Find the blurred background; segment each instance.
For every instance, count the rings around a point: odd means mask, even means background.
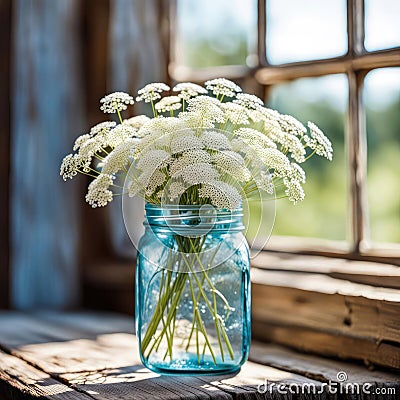
[[[277,215],[269,248],[288,252],[297,251],[361,259],[378,259],[398,263],[400,235],[400,47],[400,2],[396,0],[363,0],[364,8],[354,8],[354,0],[172,0],[0,0],[1,96],[0,152],[1,212],[0,307],[26,309],[41,307],[60,308],[85,306],[133,313],[134,250],[125,232],[121,216],[121,204],[116,201],[109,209],[91,209],[84,201],[86,181],[83,177],[65,184],[58,175],[62,157],[70,151],[75,138],[106,118],[98,109],[98,101],[106,93],[119,90],[134,93],[147,83],[161,80],[169,84],[188,80],[199,83],[210,78],[223,76],[235,80],[246,90],[264,98],[267,106],[295,116],[304,123],[312,119],[332,140],[335,153],[332,163],[314,158],[305,167],[308,177],[305,202],[295,207],[283,201],[277,203]],[[132,113],[149,113],[140,105],[135,105]]]

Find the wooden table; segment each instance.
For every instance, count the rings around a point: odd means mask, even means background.
[[[45,312],[30,314],[1,312],[0,320],[0,399],[37,399],[68,400],[163,399],[273,399],[318,398],[325,399],[350,398],[323,390],[318,394],[294,395],[290,391],[302,390],[302,384],[315,385],[317,392],[330,381],[338,382],[337,372],[344,371],[348,377],[346,383],[355,382],[360,386],[367,381],[370,394],[358,395],[351,398],[399,399],[400,395],[399,376],[393,372],[368,371],[364,366],[351,364],[297,353],[278,346],[252,343],[251,360],[246,363],[238,374],[219,376],[161,376],[144,368],[139,360],[132,318],[120,315],[88,312],[70,313],[55,313]],[[373,394],[382,389],[390,394],[377,396]],[[271,386],[258,386],[266,382]]]

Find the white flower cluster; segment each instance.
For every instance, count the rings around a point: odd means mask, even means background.
[[[181,98],[177,96],[166,96],[168,97],[163,97],[155,106],[156,110],[160,112],[168,112],[177,110],[181,108],[182,106]]]
[[[216,79],[210,80],[205,82],[206,87],[207,89],[212,91],[212,93],[216,96],[223,95],[221,96],[231,97],[235,97],[236,93],[238,93],[242,91],[242,89],[237,85],[233,82],[224,78],[218,78]]]
[[[221,107],[225,114],[226,120],[232,121],[231,122],[235,125],[246,125],[250,123],[249,120],[248,110],[238,104],[231,102],[227,102],[229,103],[223,103],[222,102]]]
[[[208,93],[206,89],[199,85],[190,82],[187,82],[183,83],[178,83],[173,89],[174,92],[179,92],[178,97],[186,101],[190,99],[192,97],[198,96],[200,94],[206,94]]]
[[[328,159],[328,160],[332,160],[333,150],[332,145],[330,141],[314,123],[308,121],[308,125],[310,132],[311,138],[305,135],[304,139],[305,143],[319,155],[324,157]]]
[[[105,206],[112,201],[113,197],[113,193],[109,188],[113,183],[113,176],[108,174],[101,173],[98,177],[91,182],[88,187],[88,192],[86,196],[86,200],[93,208]]]
[[[165,83],[151,83],[138,91],[137,101],[151,102],[154,118],[142,115],[122,120],[120,113],[133,103],[133,97],[123,92],[109,94],[101,100],[101,109],[108,114],[117,112],[121,123],[108,121],[97,124],[90,131],[77,138],[73,146],[74,153],[66,156],[62,161],[60,174],[64,180],[71,179],[79,173],[86,174],[95,178],[89,186],[86,201],[94,207],[105,206],[113,199],[112,186],[117,174],[125,174],[129,181],[124,189],[130,196],[139,195],[155,205],[165,201],[213,205],[219,209],[236,209],[246,196],[253,195],[256,190],[274,194],[275,189],[281,192],[280,197],[286,197],[294,204],[304,199],[303,185],[306,180],[305,170],[299,165],[315,154],[331,159],[333,151],[331,143],[316,125],[309,121],[308,129],[295,118],[264,107],[263,101],[254,95],[243,93],[235,83],[223,78],[206,81],[205,87],[189,82],[176,84],[172,91],[177,95],[162,97],[161,93],[170,89]],[[159,115],[166,112],[168,116]],[[95,160],[97,165],[91,166]]]
[[[198,192],[200,198],[206,198],[210,199],[211,203],[218,209],[229,209],[233,210],[240,206],[242,199],[241,195],[236,188],[223,181],[215,181],[202,185]]]
[[[133,97],[126,93],[122,92],[116,92],[108,95],[104,97],[100,100],[101,105],[100,109],[105,113],[114,113],[126,110],[128,105],[134,104],[134,100]]]
[[[124,120],[123,123],[128,125],[138,130],[146,123],[151,119],[145,115],[138,115]]]
[[[136,97],[136,101],[145,101],[146,103],[150,102],[154,102],[156,100],[161,98],[161,97],[160,93],[164,91],[169,91],[170,87],[164,83],[160,83],[156,82],[158,83],[152,83],[148,84],[143,88],[138,91],[138,96]]]
[[[89,135],[92,137],[100,134],[105,134],[110,130],[116,126],[116,123],[113,121],[106,121],[98,124],[91,128]]]
[[[202,117],[204,119],[208,120],[212,122],[218,122],[222,123],[225,122],[224,114],[221,108],[221,103],[217,99],[207,96],[199,96],[189,99],[187,108],[188,112],[192,112],[199,113]]]
[[[264,105],[263,101],[261,99],[254,95],[245,93],[241,93],[237,94],[236,98],[233,102],[247,109],[252,110],[257,110]]]

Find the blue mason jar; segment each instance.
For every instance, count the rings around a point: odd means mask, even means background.
[[[243,234],[242,209],[230,210],[217,210],[212,206],[182,205],[158,206],[146,204],[145,232],[139,242],[138,249],[136,277],[136,329],[142,362],[147,368],[160,373],[226,373],[238,370],[248,357],[251,332],[249,249]]]

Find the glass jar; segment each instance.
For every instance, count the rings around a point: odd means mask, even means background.
[[[142,362],[147,368],[160,373],[225,373],[238,370],[248,357],[250,338],[250,297],[249,249],[243,234],[242,209],[220,211],[209,205],[201,206],[174,205],[160,207],[146,204],[145,232],[139,242],[138,249],[136,277],[136,329]]]

